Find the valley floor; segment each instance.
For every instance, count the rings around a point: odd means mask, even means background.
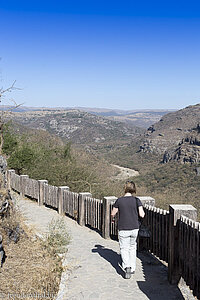
[[[122,180],[126,180],[130,178],[131,177],[138,176],[139,174],[139,172],[132,169],[123,167],[116,165],[112,164],[112,166],[119,170],[119,173],[115,176],[113,176],[113,179]]]

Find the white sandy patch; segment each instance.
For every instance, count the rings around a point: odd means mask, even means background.
[[[125,180],[129,178],[134,176],[138,176],[139,174],[139,172],[132,169],[123,167],[117,165],[113,165],[112,163],[112,166],[118,169],[118,172],[120,169],[120,173],[119,173],[115,176],[113,176],[114,179],[123,180]]]

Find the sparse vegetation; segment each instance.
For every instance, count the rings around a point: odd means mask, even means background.
[[[57,219],[52,219],[48,226],[48,231],[45,236],[43,243],[44,246],[47,251],[51,253],[56,254],[58,253],[61,254],[65,252],[66,252],[66,247],[69,243],[70,241],[70,237],[67,231],[67,229],[63,218],[59,218]]]
[[[85,191],[91,192],[96,197],[102,197],[102,196],[115,194],[118,189],[118,184],[110,179],[116,171],[104,159],[90,153],[86,153],[83,149],[75,148],[70,142],[64,143],[61,139],[43,131],[37,130],[27,130],[22,135],[13,131],[12,127],[5,133],[5,145],[7,145],[9,140],[13,139],[15,142],[15,146],[12,151],[8,146],[3,149],[8,158],[8,167],[15,169],[18,174],[26,174],[35,179],[48,179],[49,184],[58,186],[63,185],[69,186],[72,191],[80,192]]]
[[[5,252],[5,260],[1,269],[0,270],[0,299],[8,299],[6,298],[15,299],[19,295],[23,295],[24,299],[33,299],[35,294],[40,295],[45,295],[45,299],[54,299],[58,291],[62,269],[61,259],[52,251],[45,247],[40,239],[36,237],[34,232],[24,224],[23,219],[13,202],[12,205],[8,212],[5,216],[0,218],[0,233],[3,238],[3,245]]]
[[[76,144],[70,142],[72,140],[62,140],[44,131],[32,130],[30,135],[30,129],[20,128],[20,132],[24,131],[24,136],[17,136],[19,149],[24,149],[28,152],[26,147],[27,143],[36,156],[34,160],[34,164],[26,165],[22,172],[36,179],[48,179],[49,183],[55,185],[68,185],[72,191],[80,192],[87,191],[92,192],[93,196],[100,198],[107,195],[120,195],[122,191],[122,183],[113,179],[113,170],[110,165],[110,163],[133,169],[140,172],[140,176],[132,178],[136,181],[138,188],[138,193],[142,195],[147,195],[155,197],[158,206],[168,209],[168,204],[173,203],[188,203],[192,204],[199,210],[198,196],[200,191],[199,176],[196,175],[195,168],[198,164],[182,164],[173,160],[165,164],[161,164],[163,157],[163,153],[148,152],[140,152],[139,150],[144,141],[144,136],[139,134],[125,135],[130,131],[120,130],[120,123],[114,126],[101,118],[102,126],[111,126],[107,132],[113,135],[111,139],[102,140],[99,142],[84,143],[87,141],[87,135],[85,142]],[[164,135],[166,146],[169,124],[173,124],[174,138],[177,134],[177,127],[182,135],[187,128],[187,116],[182,109],[180,112],[168,114],[158,123],[147,132],[148,139],[155,135],[155,140],[160,142]],[[84,128],[89,128],[89,135],[96,136],[99,124],[94,124],[96,117],[86,113],[82,113],[75,111],[69,112],[60,112],[56,114],[53,112],[47,114],[47,119],[51,117],[51,119],[61,118],[65,120],[64,115],[74,120],[73,122],[85,122]],[[9,146],[6,150],[6,140],[5,142],[5,150],[9,157],[8,161],[11,168],[16,167],[13,162],[16,161],[18,152],[14,153],[9,152]],[[184,110],[188,113],[191,108],[191,113],[195,112],[197,118],[199,105]],[[43,113],[35,112],[36,120],[41,117],[44,122],[45,117]],[[76,143],[76,137],[80,137],[85,134],[77,131],[78,136],[74,132],[74,140]],[[191,127],[191,116],[188,122],[189,130],[195,126]],[[184,126],[181,125],[182,117],[184,120]],[[16,150],[16,139],[13,141]],[[181,116],[181,118],[176,118],[176,114]],[[174,139],[170,138],[170,144]],[[165,130],[164,122],[167,125]],[[173,135],[170,130],[170,137]],[[7,137],[11,140],[11,135]],[[26,122],[30,121],[29,117]]]
[[[51,134],[55,134],[60,137],[65,141],[69,140],[73,143],[83,146],[84,145],[92,144],[97,145],[105,142],[109,142],[119,140],[125,140],[130,137],[134,137],[143,131],[143,129],[136,127],[130,126],[126,124],[119,122],[110,120],[106,118],[93,115],[89,113],[77,110],[69,110],[51,111],[46,110],[42,111],[35,111],[23,113],[15,113],[12,115],[12,119],[21,124],[31,128],[46,130]]]
[[[28,227],[24,223],[22,218],[14,203],[6,184],[4,175],[6,170],[6,160],[1,156],[0,191],[0,241],[1,245],[0,254],[1,258],[0,279],[0,299],[14,299],[18,298],[29,299],[37,298],[54,299],[58,291],[62,269],[61,259],[53,251],[49,251]],[[19,174],[22,174],[24,170],[31,168],[35,161],[37,153],[30,143],[24,143],[23,139],[18,137],[5,125],[4,112],[3,110],[0,115],[0,155],[3,151],[9,157],[10,162]],[[4,94],[13,90],[14,84],[6,89],[0,88],[0,105]]]
[[[168,209],[169,204],[177,203],[182,204],[192,204],[198,211],[200,214],[199,197],[199,193],[200,179],[197,175],[195,169],[195,165],[181,165],[178,163],[173,162],[163,165],[159,165],[155,168],[151,170],[144,175],[139,176],[135,178],[135,181],[138,186],[142,190],[143,194],[150,195],[156,199],[156,205],[161,208]]]

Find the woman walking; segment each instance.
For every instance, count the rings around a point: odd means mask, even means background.
[[[136,192],[136,187],[134,181],[127,181],[125,185],[125,195],[117,199],[113,207],[111,214],[112,219],[119,212],[119,220],[118,224],[119,236],[119,243],[122,261],[122,267],[125,272],[125,278],[130,279],[132,274],[134,274],[136,266],[136,251],[137,243],[136,243],[139,227],[138,216],[143,218],[145,214],[143,208],[141,201],[135,196]]]

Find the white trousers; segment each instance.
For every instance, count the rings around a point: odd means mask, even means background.
[[[125,270],[126,267],[131,267],[131,272],[135,271],[136,267],[136,253],[137,243],[136,241],[139,229],[136,229],[132,230],[120,230],[119,233],[119,243],[122,261],[122,266]]]

